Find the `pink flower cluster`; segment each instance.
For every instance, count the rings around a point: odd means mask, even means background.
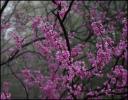
[[[6,29],[10,28],[11,24],[9,23],[4,23],[6,24],[2,24],[1,27],[1,31],[5,29]]]
[[[50,80],[48,80],[43,88],[43,91],[45,94],[49,99],[54,99],[52,98],[57,99],[58,97],[57,84],[54,84],[56,83]]]
[[[99,96],[103,94],[104,94],[108,96],[109,96],[113,95],[111,94],[115,92],[116,93],[121,93],[127,91],[127,89],[125,88],[127,85],[128,84],[127,79],[128,73],[126,69],[124,69],[122,65],[116,65],[114,69],[113,69],[111,73],[107,74],[108,80],[104,82],[102,87],[98,87],[94,90],[91,90],[91,88],[87,94],[87,96],[94,99],[95,98],[101,97]]]
[[[57,93],[56,86],[59,85],[67,84],[67,86],[69,85],[70,87],[72,90],[72,88],[69,84],[74,78],[76,74],[77,77],[80,77],[82,80],[85,76],[86,72],[86,70],[84,62],[80,61],[74,62],[72,65],[71,62],[73,58],[70,59],[70,54],[68,50],[67,49],[66,42],[61,38],[59,33],[58,33],[54,30],[52,25],[50,25],[50,23],[43,21],[41,21],[37,23],[39,24],[38,27],[41,32],[42,32],[45,39],[43,42],[44,43],[38,42],[36,42],[35,46],[41,53],[47,57],[49,55],[53,56],[52,55],[51,53],[54,53],[55,55],[55,57],[50,57],[48,60],[49,71],[51,72],[50,77],[51,75],[51,79],[47,80],[46,83],[42,84],[42,90],[46,95],[49,98],[58,98],[56,97]],[[71,52],[76,56],[82,53],[84,46],[85,45],[79,44],[73,48]],[[63,76],[63,78],[62,79],[60,74],[56,72],[56,70],[61,70],[66,68],[68,75]],[[81,92],[77,93],[78,91],[77,90],[82,90],[80,89],[79,89],[81,85],[77,87],[76,86],[76,92],[73,94],[76,95],[81,94],[79,93]],[[64,89],[60,89],[61,92]],[[57,74],[58,77],[56,77]],[[69,88],[67,87],[65,87],[65,88]],[[36,22],[35,20],[34,23]],[[56,67],[59,66],[58,68]],[[60,81],[61,79],[61,83]],[[54,62],[56,63],[53,63]],[[59,77],[58,75],[59,74]],[[67,82],[68,81],[70,82]]]
[[[27,43],[23,44],[24,40],[22,36],[19,35],[15,32],[12,33],[12,37],[15,43],[16,48],[12,48],[11,52],[17,50],[25,49],[25,52],[21,52],[13,56],[9,56],[9,59],[5,60],[5,62],[2,62],[3,65],[8,63],[21,54],[26,54],[24,58],[26,59],[31,58],[32,62],[36,64],[36,69],[40,67],[42,68],[38,70],[26,67],[22,69],[20,74],[22,78],[25,85],[25,92],[34,87],[39,89],[41,99],[89,99],[102,99],[103,94],[103,99],[107,96],[113,96],[113,94],[117,95],[122,93],[120,97],[125,95],[127,91],[126,87],[128,83],[127,79],[128,73],[127,69],[125,65],[127,60],[127,34],[127,20],[125,17],[127,12],[120,11],[119,7],[114,6],[111,8],[113,2],[93,1],[95,2],[86,1],[88,2],[74,0],[70,2],[61,0],[51,0],[54,4],[53,10],[51,6],[49,1],[48,8],[50,4],[50,9],[46,9],[46,17],[37,16],[33,19],[32,24],[33,40]],[[12,95],[9,90],[9,82],[4,82],[1,94],[1,99],[11,99]],[[16,23],[15,25],[19,32],[23,30],[18,27],[23,26],[20,24],[29,25],[26,15],[24,20],[16,12],[15,17]],[[37,63],[32,53],[38,54],[44,59],[39,59],[43,65]],[[11,27],[9,23],[3,24],[1,28],[4,29]],[[30,49],[28,45],[31,45],[31,42],[34,46],[34,51],[27,50]],[[77,15],[70,20],[69,16]],[[98,82],[97,83],[97,79],[104,79]],[[77,40],[82,42],[77,44],[76,38]],[[84,39],[83,35],[88,35]],[[119,37],[119,33],[121,33],[121,38]],[[122,10],[126,9],[125,8],[121,9]],[[116,9],[119,10],[119,11],[114,10]],[[24,64],[29,64],[28,62]],[[66,21],[64,22],[65,17]],[[112,12],[110,11],[112,8]],[[76,33],[80,33],[79,35]],[[92,82],[96,82],[96,84]],[[5,51],[6,54],[6,48]],[[4,55],[4,53],[1,54]],[[27,91],[26,94],[27,97]]]
[[[98,50],[96,54],[96,57],[94,56],[95,55],[90,52],[87,54],[88,58],[89,58],[89,62],[91,63],[93,67],[97,67],[98,69],[102,69],[105,65],[109,63],[112,57],[112,50],[111,46],[113,43],[113,42],[109,37],[108,39],[104,39],[104,41],[96,43],[96,46]]]
[[[62,80],[61,76],[57,76],[55,73],[53,76],[53,72],[49,77],[47,77],[41,74],[42,73],[38,70],[34,70],[26,68],[27,69],[23,69],[21,75],[22,73],[22,75],[24,79],[24,81],[27,86],[27,87],[32,88],[34,86],[38,87],[42,93],[41,97],[43,98],[47,97],[45,98],[54,99],[52,98],[57,99],[59,97],[59,93],[58,95],[59,91],[60,91],[58,86],[60,86],[62,82]]]
[[[36,18],[34,18],[32,25],[33,30],[34,29],[37,28],[40,23],[41,19],[41,17],[40,16],[36,16]]]
[[[50,51],[48,46],[45,46],[41,43],[43,42],[38,41],[34,43],[34,45],[36,48],[43,56],[48,57],[47,59],[48,59],[50,55],[48,54],[51,54],[51,51]]]
[[[47,46],[51,47],[52,50],[53,48],[59,50],[57,49],[61,49],[64,50],[62,49],[66,50],[66,48],[67,48],[65,44],[66,42],[59,36],[60,34],[53,29],[53,25],[48,22],[44,21],[41,20],[39,25],[38,23],[38,25],[39,30],[43,33],[43,35],[45,38],[44,42],[46,43],[43,45],[49,45]]]
[[[56,4],[57,7],[58,5],[59,9],[59,13],[60,17],[64,17],[65,14],[68,9],[68,6],[67,1],[62,1],[54,0]]]
[[[77,44],[73,49],[72,47],[71,55],[73,58],[79,56],[77,55],[83,54],[83,50],[85,46],[86,45],[81,44]]]
[[[125,69],[124,68],[122,65],[116,65],[112,72],[113,73],[111,73],[107,75],[110,81],[105,83],[106,87],[107,85],[106,92],[107,92],[111,91],[114,87],[116,90],[116,92],[124,92],[125,90],[125,85],[126,87],[128,83],[127,79],[128,75],[128,71]],[[110,91],[107,91],[108,90]]]
[[[101,67],[100,68],[102,67],[110,61],[111,57],[111,50],[109,49],[106,50],[100,49],[97,51],[96,61],[97,65],[97,67]]]
[[[118,86],[116,87],[122,86],[126,86],[128,83],[127,79],[128,75],[128,71],[125,69],[124,68],[122,65],[116,65],[114,70],[113,71],[114,77],[118,79],[116,80],[118,80],[116,84]]]
[[[70,56],[69,51],[57,51],[56,54],[56,61],[59,61],[57,62],[63,64],[61,65],[65,67],[69,65],[70,61],[69,63],[69,58]]]
[[[33,88],[31,87],[36,86],[41,89],[43,86],[42,86],[44,82],[45,78],[39,70],[34,70],[26,68],[22,70],[21,73],[24,79],[24,83],[26,84],[28,88]]]
[[[101,21],[102,20],[98,20],[100,21],[92,22],[91,26],[96,36],[99,36],[105,34],[105,30]]]
[[[3,92],[1,94],[1,100],[7,100],[11,99],[11,93],[9,91],[10,84],[8,82],[4,82],[3,85]]]
[[[91,52],[87,54],[89,61],[91,65],[89,66],[93,69],[88,69],[86,66],[84,61],[80,60],[75,61],[74,59],[78,57],[80,55],[84,53],[84,51],[85,45],[81,44],[74,45],[71,49],[71,55],[69,51],[68,51],[65,39],[60,34],[62,30],[57,31],[54,27],[55,26],[52,22],[40,17],[41,16],[38,16],[33,20],[32,27],[35,34],[36,29],[37,30],[42,33],[44,40],[35,42],[34,45],[37,51],[41,53],[42,55],[46,57],[46,61],[48,66],[48,75],[44,76],[40,71],[33,71],[29,69],[26,69],[22,70],[22,74],[24,78],[24,81],[29,87],[36,86],[40,89],[42,94],[42,98],[53,99],[58,99],[63,93],[63,91],[67,90],[68,92],[64,98],[69,98],[79,97],[83,95],[84,93],[83,88],[84,90],[84,86],[82,83],[85,79],[89,80],[94,76],[102,77],[103,75],[103,69],[105,65],[109,64],[112,58],[114,53],[113,50],[115,49],[115,51],[115,53],[120,54],[125,49],[126,51],[126,41],[122,39],[116,48],[115,48],[114,47],[114,41],[109,37],[105,36],[107,32],[107,31],[102,23],[103,21],[102,19],[97,21],[97,18],[96,20],[92,22],[91,26],[93,31],[95,35],[101,37],[96,39],[99,40],[96,44],[96,48],[97,52],[94,54]],[[127,84],[125,83],[126,79],[126,72],[122,67],[118,66],[119,68],[116,67],[112,72],[112,76],[110,73],[110,80],[115,80],[116,78],[114,77],[119,77],[122,78],[118,80],[117,84],[119,84],[118,87],[123,81],[123,86]],[[67,9],[67,1],[57,1],[55,0],[53,1],[56,7],[58,7],[58,12],[61,18],[62,17],[64,16]],[[101,92],[106,94],[108,95],[112,88],[112,85],[111,85],[108,80],[105,85],[106,89],[105,88],[101,89]],[[93,95],[98,95],[98,91],[94,91],[94,92],[90,89],[87,94],[88,97],[88,95],[95,96]],[[69,31],[69,41],[72,42],[71,40],[75,33],[76,32],[70,33]],[[125,28],[122,32],[126,32]],[[37,39],[38,35],[38,33],[37,32],[36,37]],[[105,12],[100,15],[105,15]],[[60,27],[59,25],[58,23],[58,27]],[[95,14],[95,9],[94,12]],[[78,83],[77,81],[78,78]]]
[[[76,85],[73,85],[73,89],[71,86],[67,86],[70,92],[69,96],[70,95],[74,94],[72,95],[79,97],[82,93],[82,86],[83,88],[82,84],[77,84],[79,85],[74,84]],[[70,98],[71,100],[71,97]],[[72,99],[73,99],[73,98],[72,97]]]
[[[128,23],[127,19],[124,18],[122,22],[124,27],[123,26],[122,35],[121,33],[122,36],[123,41],[124,40],[128,38]]]
[[[14,31],[12,34],[12,38],[16,41],[15,42],[17,49],[21,49],[22,47],[23,41],[24,41],[23,37],[22,37],[16,33]]]
[[[71,67],[70,69],[69,67],[69,73],[70,71],[71,75],[73,74],[81,78],[82,79],[87,76],[85,75],[87,74],[86,71],[86,67],[84,62],[82,61],[77,61],[73,63]]]
[[[127,42],[123,40],[120,40],[119,44],[114,48],[114,53],[116,56],[120,56],[125,50],[126,53],[127,49],[126,51],[127,46]]]

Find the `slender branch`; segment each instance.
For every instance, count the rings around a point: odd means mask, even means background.
[[[12,68],[12,66],[11,68],[8,62],[8,66],[12,74],[20,83],[23,87],[25,91],[26,97],[26,99],[29,99],[29,95],[27,89],[25,85],[22,81],[15,73]]]
[[[61,20],[59,15],[57,15],[57,17],[61,26],[62,30],[63,30],[66,41],[66,42],[68,49],[68,50],[70,53],[71,55],[71,49],[68,36],[67,32],[63,23],[62,20]]]
[[[7,5],[9,1],[10,0],[6,0],[4,3],[4,4],[1,9],[0,14],[1,16],[3,13],[3,12]]]
[[[71,56],[71,49],[69,41],[68,34],[63,23],[66,17],[71,9],[71,8],[73,4],[74,0],[72,0],[69,7],[64,16],[63,19],[60,18],[59,13],[55,14],[53,10],[52,12],[58,19],[62,29],[63,30],[66,41],[67,47],[70,54]],[[54,3],[54,2],[53,1],[53,3]]]
[[[9,21],[14,13],[15,13],[16,8],[20,1],[17,1],[17,2],[14,7],[12,12],[8,17],[7,15],[7,19],[3,20],[2,23],[4,24],[8,22],[9,22]]]
[[[28,51],[24,51],[16,55],[13,60],[21,56],[22,55],[27,54],[25,53],[37,54],[39,58],[39,55],[42,59],[43,58],[45,57],[40,53],[35,51],[27,50]]]
[[[66,12],[62,20],[63,23],[64,21],[66,18],[66,17],[71,9],[71,8],[73,4],[74,0],[72,0],[67,11]]]
[[[9,57],[5,62],[1,63],[1,67],[2,66],[13,60],[20,50],[18,49],[16,49],[11,55],[10,57],[9,55]],[[38,38],[34,40],[22,45],[22,49],[23,48],[37,41],[45,39],[44,37],[39,37],[41,38]]]
[[[60,14],[55,14],[52,10],[52,12],[58,19],[62,29],[63,30],[66,41],[66,43],[68,50],[71,56],[71,50],[69,40],[67,32],[63,23],[59,15]]]

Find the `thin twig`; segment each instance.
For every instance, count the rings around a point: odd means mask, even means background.
[[[26,95],[26,99],[29,99],[29,95],[27,89],[25,85],[22,81],[15,73],[12,68],[12,66],[11,68],[8,61],[8,66],[12,74],[20,83],[23,87],[25,91]]]

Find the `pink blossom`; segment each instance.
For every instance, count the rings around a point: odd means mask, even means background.
[[[124,67],[120,65],[117,65],[114,70],[113,73],[119,78],[121,79],[118,79],[117,85],[120,86],[125,86],[127,83],[127,77],[128,73],[126,69],[122,68]]]
[[[2,92],[1,95],[1,100],[10,100],[11,98],[11,93],[5,92],[7,93]]]
[[[128,29],[127,31],[128,27],[128,22],[126,18],[124,18],[122,22],[123,24],[122,34],[120,35],[122,35],[122,39],[124,39],[125,40],[128,36]]]
[[[95,35],[99,36],[103,34],[105,34],[105,30],[101,22],[102,21],[96,21],[98,22],[93,22],[91,25],[93,30],[95,34]]]
[[[11,99],[11,93],[9,91],[10,84],[8,82],[4,82],[3,85],[3,92],[1,94],[1,100],[10,99]]]
[[[66,64],[67,66],[69,62],[69,58],[70,56],[69,51],[57,51],[56,54],[56,60],[64,65]],[[65,67],[66,67],[66,66],[65,65]]]
[[[125,50],[127,46],[126,41],[122,40],[121,39],[119,43],[114,49],[114,53],[116,56],[120,56],[124,50]]]
[[[43,88],[43,90],[46,95],[49,99],[57,99],[58,97],[57,91],[56,88],[57,88],[55,84],[53,84],[55,83],[50,80],[48,80],[46,84]]]
[[[42,17],[39,16],[35,17],[33,21],[32,26],[33,29],[38,28],[36,27],[40,24],[41,18]]]
[[[17,49],[21,49],[23,44],[24,39],[22,38],[24,37],[22,37],[14,32],[13,31],[12,36],[15,41],[15,42]]]
[[[73,49],[72,47],[71,55],[72,57],[76,57],[84,52],[83,51],[83,50],[85,46],[81,44],[77,44]]]

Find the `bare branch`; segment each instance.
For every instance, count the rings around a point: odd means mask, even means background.
[[[6,0],[4,3],[4,4],[1,9],[0,14],[2,17],[3,12],[7,5],[9,1],[10,0]]]

